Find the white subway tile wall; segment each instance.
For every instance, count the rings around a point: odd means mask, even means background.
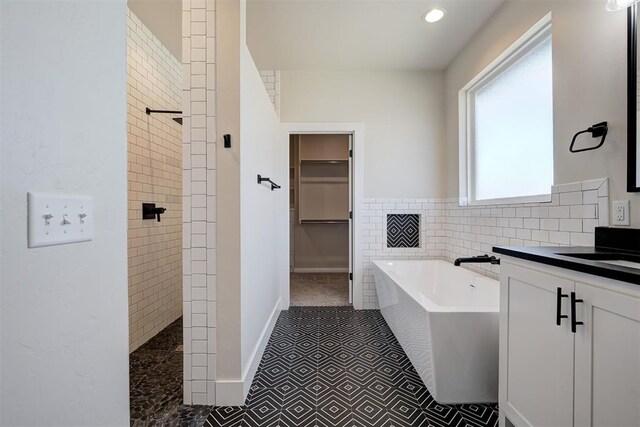
[[[145,108],[180,110],[182,103],[182,66],[132,12],[128,11],[127,43],[128,139],[128,267],[130,351],[134,351],[179,317],[182,312],[182,281],[181,234],[182,208],[182,127],[167,115],[146,115]],[[142,220],[142,202],[151,202],[167,209],[159,223],[154,220]]]
[[[593,246],[595,226],[609,226],[609,203],[608,178],[553,186],[551,202],[503,205],[470,206],[460,207],[457,199],[368,199],[363,202],[363,293],[364,309],[378,308],[378,304],[371,261],[382,259],[413,259],[440,258],[452,262],[457,258],[491,253],[494,245],[523,246],[558,246],[562,245]],[[421,214],[420,248],[388,248],[386,244],[386,218],[388,214]],[[498,278],[499,266],[485,264],[465,265],[465,267],[494,278]]]
[[[184,400],[185,404],[215,404],[216,354],[216,152],[216,131],[215,0],[182,0],[182,60],[184,73],[183,96],[184,109],[183,128],[183,155],[185,159],[183,169],[183,258]]]
[[[260,74],[266,89],[269,96],[276,112],[279,117],[280,113],[280,71],[274,70],[261,70]]]

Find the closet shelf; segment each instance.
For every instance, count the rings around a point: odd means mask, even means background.
[[[300,162],[302,164],[343,164],[348,162],[348,159],[344,159],[324,160],[307,160],[301,159]]]
[[[346,224],[350,221],[347,219],[301,219],[300,222],[302,224]]]
[[[325,183],[334,184],[347,183],[349,182],[348,177],[307,177],[299,179],[301,184],[319,184]]]

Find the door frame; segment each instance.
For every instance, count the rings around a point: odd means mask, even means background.
[[[282,284],[281,293],[282,309],[288,309],[290,305],[290,277],[289,273],[290,253],[290,226],[289,222],[290,208],[289,196],[290,192],[289,165],[289,142],[291,134],[349,134],[353,136],[353,155],[352,159],[353,175],[352,189],[353,193],[353,217],[352,221],[353,231],[352,257],[353,289],[353,307],[358,310],[363,309],[362,256],[362,209],[364,193],[363,189],[364,165],[364,123],[334,123],[290,122],[280,124],[279,174],[282,184],[282,190],[278,208],[278,227],[281,236],[286,236],[286,238],[281,238],[278,250],[278,269],[280,280]]]

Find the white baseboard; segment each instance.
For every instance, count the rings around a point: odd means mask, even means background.
[[[243,382],[240,380],[225,380],[227,381],[217,380],[216,383],[216,406],[243,406],[245,398],[243,388]]]
[[[247,396],[267,344],[269,340],[276,322],[279,316],[281,309],[280,307],[281,303],[280,297],[274,306],[274,307],[268,321],[263,330],[259,340],[252,353],[247,364],[247,368],[243,374],[243,403]]]
[[[347,268],[294,268],[294,273],[349,273],[349,269]]]
[[[245,401],[263,354],[281,310],[281,300],[278,299],[267,322],[253,351],[249,358],[247,366],[242,375],[242,379],[234,380],[220,380],[216,381],[216,406],[243,406]]]

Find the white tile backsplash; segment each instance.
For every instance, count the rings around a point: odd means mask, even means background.
[[[560,245],[593,246],[595,226],[609,225],[609,215],[608,178],[553,186],[551,202],[503,205],[459,206],[458,199],[365,199],[363,206],[363,296],[364,308],[378,308],[371,261],[381,259],[415,259],[438,258],[453,262],[456,258],[491,253],[493,246],[553,246]],[[420,248],[386,248],[386,215],[390,213],[415,213],[421,215],[421,235]],[[498,278],[499,266],[485,264],[465,265],[465,267],[494,278]]]

